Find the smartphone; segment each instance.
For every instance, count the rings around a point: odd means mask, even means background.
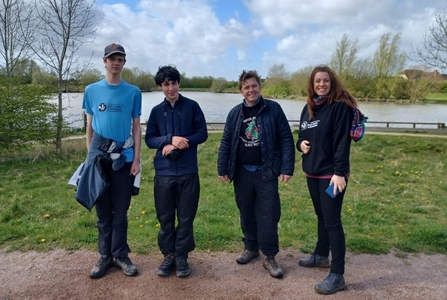
[[[339,191],[337,188],[335,194],[334,193],[334,183],[333,183],[331,184],[330,184],[326,190],[326,193],[333,198],[334,198],[338,195]]]

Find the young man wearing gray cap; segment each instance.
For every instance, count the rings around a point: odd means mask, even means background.
[[[138,269],[131,261],[128,256],[130,249],[127,243],[127,231],[128,227],[127,212],[130,205],[135,176],[140,172],[141,131],[140,120],[142,101],[142,96],[139,88],[124,81],[121,77],[121,72],[126,61],[126,54],[123,46],[116,44],[111,44],[105,47],[103,60],[106,71],[106,78],[87,86],[84,93],[83,106],[87,114],[86,136],[88,153],[85,165],[93,165],[106,181],[105,187],[96,199],[97,226],[98,230],[98,250],[100,257],[97,263],[90,271],[90,278],[98,278],[104,275],[113,264],[117,267],[122,269],[125,275],[132,276],[138,274]],[[110,148],[110,142],[115,146]]]

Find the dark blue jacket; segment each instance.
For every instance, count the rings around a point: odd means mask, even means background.
[[[169,102],[165,100],[152,108],[148,121],[146,130],[145,139],[146,144],[149,148],[157,150],[154,160],[154,166],[156,175],[161,175],[176,176],[190,174],[198,172],[197,153],[197,146],[207,140],[208,136],[207,127],[204,115],[200,107],[196,101],[190,99],[180,95],[173,108]],[[164,146],[172,143],[172,136],[180,136],[189,140],[189,149],[178,150],[180,154],[176,160],[171,160],[161,154]]]
[[[257,116],[258,129],[261,142],[262,164],[262,175],[264,180],[270,180],[276,178],[282,174],[292,176],[294,171],[295,155],[295,151],[293,137],[290,126],[284,113],[280,105],[276,102],[261,98],[259,104],[261,107]],[[228,175],[230,181],[234,179],[235,168],[241,125],[244,118],[243,113],[243,102],[233,108],[228,114],[219,150],[218,159],[218,175],[223,176]]]

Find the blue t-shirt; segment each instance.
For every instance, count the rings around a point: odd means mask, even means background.
[[[140,89],[133,85],[129,84],[123,80],[119,85],[110,85],[104,79],[86,87],[83,100],[83,108],[89,114],[93,116],[92,121],[92,129],[104,138],[112,139],[117,142],[125,142],[131,134],[132,122],[132,118],[137,118],[141,115],[142,97]],[[122,154],[126,156],[126,162],[133,162],[134,155],[133,148],[124,149]]]

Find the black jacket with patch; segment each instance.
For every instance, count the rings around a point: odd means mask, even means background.
[[[282,174],[292,176],[294,171],[295,153],[293,137],[290,126],[284,113],[280,105],[276,102],[261,97],[260,102],[261,107],[257,116],[257,123],[261,142],[262,162],[262,175],[264,180],[270,180],[277,177]],[[236,156],[238,152],[238,145],[242,120],[244,119],[243,110],[243,102],[233,108],[228,114],[218,154],[218,175],[223,176],[228,175],[230,182],[234,177],[236,160]]]

